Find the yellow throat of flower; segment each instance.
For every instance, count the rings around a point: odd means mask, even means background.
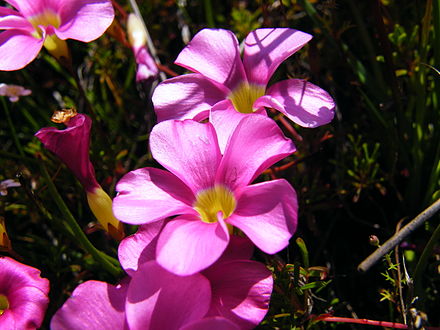
[[[9,307],[9,303],[7,297],[1,294],[0,295],[0,317],[4,312],[4,311],[8,309]]]
[[[251,113],[257,110],[253,108],[253,104],[257,99],[265,94],[265,86],[249,84],[248,82],[243,82],[236,87],[231,93],[229,97],[233,104],[235,109],[239,112],[244,113]]]
[[[222,212],[223,218],[224,219],[228,218],[232,214],[236,207],[236,201],[234,196],[232,192],[226,187],[222,185],[216,185],[213,187],[202,191],[197,194],[196,201],[193,207],[200,214],[201,220],[207,223],[212,223],[217,222],[217,216],[218,212]]]
[[[55,28],[59,28],[59,27],[61,23],[61,19],[58,14],[49,9],[48,9],[43,12],[43,13],[36,15],[35,15],[28,19],[35,29],[34,36],[37,38],[41,38],[41,31],[39,27],[40,26],[45,26],[43,27],[52,26]]]
[[[47,9],[42,13],[29,18],[29,22],[32,24],[35,29],[33,36],[39,40],[42,36],[42,32],[40,26],[46,27],[51,26],[58,29],[61,24],[61,19],[59,15],[51,10]],[[44,47],[55,57],[59,59],[63,58],[68,58],[69,54],[66,41],[58,38],[56,34],[47,34],[44,43]]]

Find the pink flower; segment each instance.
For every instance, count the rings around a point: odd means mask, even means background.
[[[4,31],[0,35],[0,70],[19,70],[34,60],[43,46],[56,55],[64,55],[68,52],[64,40],[73,39],[85,42],[89,42],[101,36],[113,21],[114,11],[110,0],[6,0],[6,2],[13,6],[16,10],[0,6],[0,29]]]
[[[8,257],[0,257],[0,328],[13,330],[34,329],[39,328],[42,323],[49,300],[48,296],[49,288],[49,280],[40,277],[40,271],[36,269],[18,262]]]
[[[244,41],[244,52],[242,61],[237,39],[233,33],[227,30],[215,29],[205,29],[196,34],[192,40],[180,53],[175,63],[188,69],[194,73],[169,79],[159,84],[153,95],[153,101],[158,121],[173,119],[190,119],[201,120],[207,118],[211,110],[210,119],[217,128],[217,122],[229,121],[229,131],[233,129],[241,117],[233,113],[245,114],[264,111],[264,107],[273,108],[281,112],[297,124],[306,127],[316,127],[330,122],[334,115],[334,102],[328,93],[320,88],[304,80],[298,79],[283,80],[268,87],[268,83],[275,71],[282,62],[301,48],[312,38],[309,34],[289,28],[266,28],[252,31]]]
[[[293,143],[284,137],[281,131],[270,118],[258,115],[244,117],[239,123],[228,141],[222,154],[214,127],[209,123],[202,124],[191,120],[161,122],[154,127],[150,135],[150,147],[154,158],[170,172],[154,168],[144,168],[133,171],[124,176],[117,185],[116,189],[119,193],[114,200],[113,209],[118,220],[132,224],[150,223],[176,215],[180,215],[166,224],[158,239],[156,254],[158,263],[169,271],[179,275],[190,275],[209,267],[221,256],[228,244],[233,227],[240,229],[263,251],[272,254],[286,247],[296,228],[297,216],[297,202],[295,190],[283,179],[248,185],[265,169],[295,151]]]
[[[123,329],[125,324],[127,329],[251,329],[261,322],[267,312],[273,285],[271,273],[263,264],[248,260],[252,245],[240,238],[232,241],[225,255],[218,261],[204,272],[185,276],[178,276],[163,269],[153,259],[155,242],[154,238],[161,226],[156,223],[141,226],[138,232],[122,241],[119,250],[119,256],[125,256],[123,266],[130,265],[129,276],[115,286],[103,282],[89,281],[78,286],[69,299],[51,320],[51,330],[75,329],[80,325],[81,329]],[[140,255],[149,256],[141,261]],[[237,259],[243,257],[247,259]]]
[[[112,200],[97,182],[94,169],[89,157],[90,133],[92,121],[86,114],[77,114],[74,112],[71,114],[64,114],[64,118],[55,122],[63,122],[68,127],[63,130],[52,127],[43,128],[34,135],[44,144],[45,148],[54,153],[75,175],[84,187],[86,191],[89,205],[92,211],[105,230],[109,232],[115,239],[120,240],[124,236],[122,224],[114,217],[112,209]]]
[[[30,95],[33,91],[24,88],[24,87],[17,85],[12,85],[8,84],[0,83],[0,96],[7,96],[11,102],[16,102],[18,101],[20,96],[26,96]]]
[[[135,14],[131,13],[128,17],[127,25],[127,29],[129,41],[134,53],[136,62],[138,66],[136,74],[136,82],[144,80],[152,80],[156,78],[159,72],[159,71],[154,60],[148,51],[146,46],[147,42],[147,37],[142,23],[140,20]]]

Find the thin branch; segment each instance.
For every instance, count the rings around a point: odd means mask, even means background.
[[[361,263],[359,265],[357,269],[361,272],[365,272],[394,247],[398,244],[407,236],[435,214],[436,212],[440,210],[440,198],[426,209],[394,235],[380,247],[375,251]]]

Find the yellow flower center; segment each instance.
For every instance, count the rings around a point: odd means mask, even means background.
[[[245,113],[251,113],[256,110],[253,107],[254,102],[260,97],[265,94],[265,86],[249,84],[248,82],[243,82],[234,89],[229,96],[229,98],[232,102],[235,108],[238,112]]]
[[[232,214],[235,209],[236,205],[236,201],[234,196],[232,192],[226,187],[221,185],[216,185],[213,187],[202,191],[197,194],[196,201],[194,205],[194,209],[200,214],[201,220],[207,223],[212,223],[217,222],[217,213],[221,211],[223,219],[227,218]]]
[[[1,294],[0,295],[0,317],[4,312],[4,311],[8,309],[9,307],[9,303],[7,297]]]
[[[41,31],[39,27],[40,26],[45,26],[43,27],[52,26],[56,28],[60,27],[61,21],[60,16],[56,13],[49,9],[47,9],[42,13],[29,18],[29,22],[32,24],[35,29],[34,36],[37,38],[41,38]]]

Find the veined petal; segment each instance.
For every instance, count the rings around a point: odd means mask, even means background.
[[[59,38],[64,40],[68,38],[78,40],[85,42],[89,42],[98,38],[105,32],[112,22],[114,18],[114,10],[110,0],[64,0],[59,2],[57,12],[61,19],[61,25],[55,32]]]
[[[210,310],[207,315],[210,316],[221,316],[226,318],[238,325],[240,329],[252,329],[262,321],[268,310],[273,284],[272,273],[268,270],[264,264],[255,261],[245,260],[233,261],[217,263],[202,273],[210,280],[212,291],[212,301]]]
[[[319,126],[329,123],[334,117],[334,110],[335,104],[332,98],[326,91],[315,85],[304,80],[296,79],[289,79],[274,84],[268,90],[265,97],[258,99],[259,105],[274,107],[300,126],[313,128]]]
[[[220,162],[221,156],[214,127],[209,123],[202,124],[191,120],[180,121],[174,120],[169,120],[157,124],[152,130],[150,137],[150,147],[153,157],[163,166],[182,180],[195,194],[202,189],[210,188],[213,184],[216,171]]]
[[[115,189],[119,192],[113,201],[113,210],[115,215],[120,221],[132,224],[142,224],[164,219],[170,216],[186,213],[191,213],[195,212],[191,206],[195,198],[191,190],[173,174],[159,169],[151,168],[143,168],[127,173],[118,183]]]
[[[225,184],[232,190],[245,186],[254,180],[260,173],[273,164],[291,154],[296,150],[291,140],[287,139],[284,135],[281,130],[271,118],[257,114],[251,114],[242,119],[238,124],[228,141],[216,178],[216,182]]]
[[[260,183],[245,187],[241,190],[241,194],[234,214],[229,217],[226,222],[240,229],[252,240],[255,245],[266,253],[273,254],[281,250],[287,246],[291,237],[296,230],[297,222],[297,211],[298,207],[296,193],[289,183],[283,179]]]
[[[225,224],[222,220],[215,223],[206,223],[202,221],[196,216],[182,216],[173,220],[166,224],[159,238],[157,248],[157,262],[166,269],[175,274],[184,276],[196,273],[210,266],[220,257],[227,247],[229,240],[229,234]]]
[[[228,319],[221,317],[208,317],[191,323],[179,329],[182,330],[207,330],[205,329],[214,330],[226,330],[224,329],[233,330],[240,330],[241,328]]]
[[[171,273],[162,268],[154,261],[150,261],[141,265],[138,270],[133,276],[128,289],[126,307],[127,322],[130,329],[137,330],[145,329],[154,330],[160,330],[164,329],[177,330],[183,326],[197,320],[201,319],[208,311],[211,299],[211,290],[209,282],[203,275],[197,274],[182,277]]]
[[[221,29],[203,29],[195,35],[191,41],[181,52],[175,62],[176,64],[184,67],[194,72],[197,72],[214,81],[224,85],[231,90],[241,82],[247,80],[242,62],[238,45],[238,41],[234,34],[230,31]]]
[[[43,45],[44,39],[37,39],[27,32],[20,30],[13,29],[11,30],[7,30],[0,33],[0,70],[5,71],[12,71],[21,69],[34,60],[37,56]]]
[[[156,248],[158,236],[163,226],[163,221],[155,221],[155,222],[139,226],[138,231],[134,234],[121,241],[118,248],[118,259],[125,271],[131,276],[137,269],[140,264],[151,260],[155,260],[156,256]]]
[[[186,119],[202,120],[208,117],[209,111],[214,104],[223,99],[226,98],[227,92],[222,89],[222,86],[211,81],[200,74],[188,74],[165,80],[160,83],[154,91],[152,99],[158,122],[171,119],[177,119],[181,120]]]
[[[78,285],[71,296],[55,314],[51,321],[51,330],[74,330],[78,329],[97,330],[101,330],[124,329],[125,321],[125,303],[129,280],[128,278],[116,286],[103,282],[91,280]]]
[[[282,62],[301,48],[313,37],[309,34],[296,30],[288,28],[266,28],[255,30],[249,33],[245,40],[245,44],[243,60],[244,65],[249,82],[265,86],[269,81],[274,72]]]

